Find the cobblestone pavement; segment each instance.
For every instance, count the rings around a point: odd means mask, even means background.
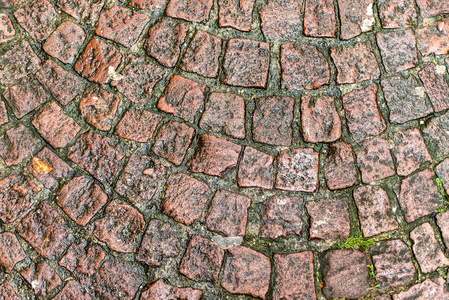
[[[168,299],[268,299],[281,300],[306,299],[449,300],[447,277],[449,263],[449,132],[449,2],[445,0],[47,0],[0,0],[0,299]]]

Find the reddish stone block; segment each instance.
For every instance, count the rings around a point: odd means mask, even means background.
[[[432,153],[434,157],[439,157],[449,153],[449,147],[448,149],[449,141],[449,133],[446,129],[449,125],[449,114],[445,114],[437,117],[433,117],[427,124],[427,125],[423,130],[423,136],[430,153]]]
[[[158,182],[162,181],[166,173],[165,167],[158,161],[147,156],[136,153],[133,153],[130,158],[126,166],[120,176],[115,187],[115,191],[122,196],[127,197],[132,203],[144,204],[150,201],[156,192],[158,186]]]
[[[273,300],[290,299],[316,299],[315,292],[314,270],[313,265],[313,252],[309,251],[302,252],[285,255],[275,254],[274,257],[276,278],[273,290]]]
[[[22,298],[19,298],[14,290],[10,285],[5,282],[4,283],[0,285],[0,297],[1,297],[6,300],[6,299],[11,300],[19,300]]]
[[[219,0],[219,17],[218,21],[220,27],[231,27],[241,31],[250,31],[251,29],[252,16],[255,0],[245,0],[241,1],[233,0]]]
[[[363,43],[359,42],[349,46],[336,48],[331,48],[331,56],[337,69],[337,83],[342,84],[348,84],[355,83],[367,80],[371,80],[379,78],[380,74],[380,70],[370,44],[369,42]],[[365,1],[373,1],[371,0],[363,0],[361,1],[357,0],[358,3]],[[357,2],[352,0],[348,2]]]
[[[393,295],[393,300],[405,300],[409,299],[420,300],[424,300],[433,298],[436,299],[444,299],[449,297],[449,293],[447,292],[446,283],[444,279],[440,277],[433,279],[429,278],[422,282],[414,285],[410,288],[397,294]]]
[[[441,65],[436,66],[432,63],[426,67],[419,72],[419,77],[423,83],[430,100],[432,103],[435,112],[439,112],[449,108],[449,87],[444,77],[446,73],[446,67]]]
[[[449,211],[446,211],[442,213],[438,213],[436,216],[437,224],[441,232],[442,237],[445,245],[449,245]]]
[[[416,34],[417,44],[418,48],[423,56],[429,55],[433,53],[436,55],[444,55],[449,53],[449,43],[447,43],[449,36],[449,18],[445,18],[437,22],[432,23],[423,28],[416,30]]]
[[[362,177],[362,181],[365,183],[369,183],[375,181],[384,179],[389,177],[395,175],[395,170],[392,157],[390,152],[388,143],[385,139],[379,138],[374,138],[374,139],[367,141],[362,144],[360,149],[356,151],[357,155],[357,161]]]
[[[428,215],[435,211],[440,207],[441,203],[440,195],[436,186],[434,173],[428,169],[417,173],[403,180],[402,180],[399,197],[399,202],[403,211],[407,222],[412,222],[420,217]]]
[[[10,8],[14,6],[18,5],[27,1],[28,0],[0,0],[0,8]]]
[[[117,5],[101,13],[96,31],[96,34],[107,39],[114,41],[126,47],[130,47],[136,43],[146,24],[150,21],[150,17],[144,14],[136,13],[129,9]]]
[[[402,71],[415,67],[418,63],[416,46],[416,41],[414,33],[410,28],[409,30],[380,33],[376,35],[377,41],[380,51],[383,63],[387,72],[390,73]]]
[[[17,126],[9,129],[0,139],[0,155],[7,167],[19,164],[30,157],[32,153],[38,149],[41,145],[41,141],[33,136],[30,130],[22,124],[18,124]]]
[[[267,237],[272,239],[276,239],[280,237],[285,237],[290,234],[299,236],[302,232],[303,222],[302,218],[303,212],[303,201],[301,198],[284,196],[285,195],[279,195],[271,198],[267,201],[263,218],[262,219],[263,224],[261,228],[261,237]]]
[[[445,13],[449,13],[449,3],[443,0],[416,0],[418,6],[420,10],[420,13],[423,18],[426,18],[434,16]]]
[[[141,9],[153,10],[158,9],[162,9],[166,7],[168,0],[131,0],[128,4],[129,6]]]
[[[202,173],[215,176],[223,177],[225,171],[231,168],[236,167],[241,150],[241,146],[233,143],[224,139],[219,138],[209,135],[203,134],[199,136],[198,144],[193,157],[189,162],[190,166],[190,171],[196,173]]]
[[[223,278],[220,285],[229,292],[233,294],[246,294],[264,299],[269,289],[271,268],[270,259],[264,255],[249,248],[239,246],[228,249],[231,255],[228,257],[225,264]]]
[[[200,290],[189,288],[180,288],[165,283],[164,279],[160,279],[155,282],[144,289],[141,296],[140,300],[148,300],[171,299],[199,300],[200,300],[204,293]]]
[[[402,286],[406,286],[413,282],[416,274],[416,269],[415,269],[410,251],[406,244],[398,239],[383,242],[370,248],[371,253],[375,269],[375,274],[376,282],[380,284],[380,289],[383,291]]]
[[[9,118],[7,112],[5,104],[3,101],[0,101],[0,126],[1,126],[9,122]]]
[[[422,273],[429,273],[434,271],[440,267],[446,267],[449,265],[449,261],[441,249],[441,245],[440,245],[435,237],[433,228],[429,223],[425,223],[413,229],[410,233],[410,236],[414,243],[413,246],[413,251],[418,262]]]
[[[445,159],[435,167],[435,171],[438,177],[443,181],[443,185],[446,191],[449,191],[449,159]],[[448,241],[449,243],[449,238]]]
[[[184,78],[178,75],[174,75],[165,90],[165,96],[161,97],[158,102],[157,107],[164,112],[173,114],[174,116],[179,117],[192,124],[195,120],[195,117],[203,107],[205,98],[206,86],[201,84]]]
[[[405,79],[400,76],[392,77],[381,80],[385,99],[390,110],[390,121],[396,123],[404,123],[411,120],[423,117],[433,112],[433,110],[430,104],[426,102],[425,92],[415,77],[411,75],[408,79]]]
[[[25,279],[31,286],[35,294],[41,296],[46,296],[63,283],[61,279],[55,271],[44,261],[42,261],[37,263],[33,263],[28,267],[20,272]]]
[[[80,102],[79,107],[81,113],[81,117],[89,124],[95,127],[100,130],[109,131],[112,127],[113,123],[120,101],[119,97],[96,86],[91,86],[85,90],[83,97]]]
[[[317,201],[306,202],[306,208],[310,218],[310,239],[335,240],[346,240],[350,235],[350,222],[348,205],[346,200],[334,198],[330,198],[326,199],[321,199]]]
[[[340,38],[344,40],[348,40],[353,38],[359,35],[363,32],[371,31],[375,23],[373,8],[374,4],[375,4],[373,0],[339,0],[338,3],[340,18],[341,25],[340,32]]]
[[[78,21],[82,21],[88,23],[94,24],[98,19],[100,12],[103,7],[105,3],[103,1],[93,0],[56,0],[56,5],[62,10],[74,18]]]
[[[222,40],[204,31],[198,30],[193,37],[181,61],[180,66],[181,69],[188,72],[192,72],[205,77],[217,77],[219,68],[219,57],[221,53],[221,48]]]
[[[270,47],[268,43],[259,42],[246,39],[233,38],[227,42],[227,47],[223,63],[224,76],[223,81],[225,84],[244,87],[253,87],[266,88],[270,62]]]
[[[95,180],[82,176],[71,179],[66,185],[64,185],[61,189],[57,198],[57,203],[71,219],[75,221],[78,225],[85,226],[96,213],[106,204],[108,197],[94,181]]]
[[[396,162],[397,174],[401,176],[406,176],[410,174],[421,167],[424,163],[428,162],[432,162],[429,152],[428,152],[423,139],[419,130],[415,128],[404,131],[398,131],[393,135],[393,139],[395,146],[392,150],[392,152],[395,157]]]
[[[379,14],[383,29],[384,28],[389,28],[387,29],[410,27],[413,23],[417,21],[417,15],[413,0],[378,0],[377,5],[379,10]]]
[[[174,164],[179,166],[183,161],[187,151],[195,135],[195,129],[188,126],[182,123],[175,122],[169,121],[160,127],[157,133],[155,138],[155,142],[152,148],[153,152],[158,155],[166,159]]]
[[[205,208],[208,199],[210,195],[210,188],[204,183],[194,178],[182,173],[178,173],[176,174],[172,174],[167,180],[165,191],[161,204],[162,212],[174,218],[177,221],[189,225],[200,218]]]
[[[319,153],[309,148],[301,148],[299,149],[290,149],[281,151],[278,160],[278,170],[276,178],[276,183],[275,188],[283,190],[292,191],[314,192],[318,189],[319,183],[318,179],[319,159]]]
[[[187,36],[188,26],[183,22],[167,18],[164,18],[153,25],[150,29],[148,34],[148,38],[145,43],[144,48],[149,56],[151,56],[164,66],[170,68],[174,67],[179,59],[181,52],[181,45],[184,43]]]
[[[60,66],[56,63],[51,60],[47,60],[44,64],[42,68],[36,73],[36,77],[39,81],[52,95],[61,105],[66,105],[74,99],[79,93],[83,91],[85,87],[85,83],[82,79],[75,75],[67,71]]]
[[[160,115],[144,110],[136,109],[132,109],[127,111],[117,126],[114,133],[119,136],[126,139],[141,143],[146,143],[152,138],[156,128],[159,123],[162,119]]]
[[[300,21],[301,9],[303,5],[303,1],[285,0],[287,1],[275,0],[270,0],[266,5],[262,6],[259,12],[261,23],[261,28],[266,39],[276,41],[295,41],[300,35],[302,29],[302,25]]]
[[[58,59],[64,63],[71,63],[73,62],[85,39],[85,33],[83,29],[74,23],[67,21],[63,23],[52,33],[43,46],[44,51],[48,54]]]
[[[90,300],[92,299],[90,295],[86,292],[84,290],[82,286],[76,281],[72,279],[67,281],[66,285],[64,287],[53,299],[54,300],[79,299],[77,300]]]
[[[325,256],[326,266],[324,272],[324,281],[325,285],[323,290],[324,296],[332,298],[346,298],[355,299],[364,297],[369,291],[369,277],[366,257],[364,253],[354,250],[330,250]]]
[[[305,6],[304,21],[304,35],[312,37],[336,37],[336,32],[337,28],[335,12],[334,4],[332,0],[306,0]]]
[[[252,131],[254,141],[271,145],[276,145],[291,146],[292,142],[292,128],[294,105],[294,99],[289,97],[280,97],[275,96],[271,97],[262,97],[254,99],[255,107],[253,114]]]
[[[27,215],[17,226],[16,230],[36,251],[39,254],[48,259],[54,259],[64,253],[72,242],[73,238],[73,233],[68,223],[51,205],[45,201],[40,203],[36,210]]]
[[[357,172],[353,155],[353,151],[351,145],[343,142],[339,142],[337,143],[331,144],[324,161],[324,175],[328,188],[332,190],[343,189],[354,185],[357,181]]]
[[[303,137],[306,142],[316,143],[319,142],[331,142],[341,138],[341,121],[336,109],[333,97],[325,96],[321,96],[315,97],[303,95],[301,98],[301,120]]]
[[[0,44],[5,42],[8,41],[14,37],[16,32],[7,14],[0,13]]]
[[[165,263],[168,258],[177,256],[181,251],[184,246],[180,238],[179,239],[180,234],[179,230],[174,226],[167,222],[164,222],[157,219],[153,219],[149,223],[144,235],[138,252],[136,256],[136,259],[147,264],[151,267],[158,267]]]
[[[238,185],[241,187],[259,187],[265,189],[272,189],[274,181],[273,179],[274,175],[274,168],[273,166],[274,156],[264,153],[253,148],[247,146],[244,151],[242,159],[239,165],[238,173],[237,178]]]
[[[39,110],[32,121],[32,123],[39,133],[49,144],[55,148],[63,148],[74,138],[81,129],[81,127],[70,117],[65,114],[62,108],[58,106],[55,102],[49,102]]]
[[[110,80],[109,71],[111,68],[115,71],[121,62],[122,58],[122,54],[114,47],[103,41],[97,38],[93,38],[88,44],[83,52],[79,57],[74,67],[75,71],[88,80],[94,82],[101,84],[107,83]]]
[[[59,16],[55,10],[51,3],[46,0],[34,0],[28,5],[17,10],[14,15],[19,24],[27,31],[32,38],[41,41],[47,38],[54,28],[56,20]]]
[[[214,243],[200,236],[196,235],[191,238],[186,251],[181,261],[179,268],[180,273],[195,281],[207,281],[216,284],[218,280],[219,274],[224,256],[224,250],[222,249]]]
[[[14,234],[8,232],[4,232],[0,234],[0,267],[5,273],[10,273],[16,264],[26,258],[26,254],[24,251],[17,238]]]
[[[47,100],[47,96],[44,90],[41,85],[32,82],[26,78],[20,79],[18,84],[10,87],[5,91],[3,95],[6,101],[11,108],[15,116],[19,119],[31,112],[38,107],[43,104]]]
[[[281,66],[281,87],[288,90],[315,89],[319,88],[323,85],[329,84],[330,76],[330,71],[328,62],[325,56],[313,46],[309,45],[300,45],[298,44],[288,43],[281,46],[280,62]]]
[[[170,0],[168,5],[166,11],[167,16],[175,18],[183,19],[187,21],[194,22],[202,22],[208,20],[210,11],[213,5],[213,0]]]

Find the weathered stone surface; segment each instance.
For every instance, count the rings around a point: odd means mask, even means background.
[[[31,154],[41,146],[41,141],[37,138],[32,135],[31,131],[22,124],[18,124],[17,126],[7,130],[3,137],[0,137],[0,155],[7,167],[19,164],[31,156]]]
[[[324,162],[324,175],[328,188],[332,190],[343,189],[354,185],[357,181],[357,172],[355,162],[353,155],[353,151],[351,145],[343,142],[340,142],[331,144],[329,148],[326,156]]]
[[[245,39],[236,38],[228,40],[223,65],[223,69],[224,75],[223,82],[229,85],[245,87],[253,87],[266,88],[267,81],[270,62],[270,47],[268,43],[261,42]]]
[[[130,6],[141,9],[146,9],[150,10],[161,9],[165,8],[168,2],[168,0],[132,0],[127,4]]]
[[[179,268],[180,273],[195,281],[207,281],[216,284],[218,280],[219,274],[224,256],[224,250],[212,242],[200,236],[194,235],[190,241],[186,251],[181,261]]]
[[[398,28],[411,27],[412,24],[417,21],[417,15],[416,10],[414,5],[414,1],[410,0],[378,0],[377,3],[379,11],[379,14],[383,28]]]
[[[219,0],[219,16],[218,23],[220,27],[231,27],[241,31],[250,31],[251,29],[252,16],[255,0],[245,0],[241,1],[233,0]]]
[[[166,14],[170,17],[183,19],[187,21],[196,22],[208,21],[210,11],[213,5],[213,0],[170,0],[166,10]]]
[[[442,162],[435,166],[435,171],[438,177],[442,180],[444,189],[447,191],[449,191],[449,159],[446,159],[442,161]]]
[[[389,177],[395,175],[395,170],[392,157],[390,152],[388,143],[385,139],[379,138],[374,138],[374,139],[367,141],[362,144],[360,149],[356,151],[357,157],[357,161],[362,177],[362,181],[365,183],[369,183],[375,181],[384,179]]]
[[[41,261],[37,263],[33,263],[28,267],[20,272],[21,274],[31,286],[35,294],[41,296],[46,296],[63,283],[61,279],[58,275],[53,268],[51,268],[45,261]]]
[[[239,165],[237,179],[238,185],[242,187],[259,187],[265,189],[272,189],[274,182],[274,165],[273,167],[274,156],[264,153],[253,148],[247,146],[244,151],[242,159]]]
[[[295,253],[286,255],[274,254],[275,272],[276,276],[275,283],[273,290],[273,300],[290,299],[316,299],[314,286],[313,253],[310,251],[303,251],[305,252]]]
[[[50,36],[46,41],[43,46],[44,51],[48,54],[58,59],[64,63],[71,63],[73,62],[85,39],[85,33],[83,29],[75,23],[68,21],[66,21],[59,26]]]
[[[449,18],[445,18],[437,22],[432,23],[421,29],[417,29],[416,32],[417,45],[419,50],[423,56],[429,55],[433,53],[436,55],[446,55],[449,51],[449,43],[447,43],[449,36]]]
[[[167,113],[170,113],[177,117],[181,118],[188,122],[193,123],[198,112],[203,108],[206,90],[206,86],[201,84],[184,78],[178,75],[174,75],[171,79],[165,91],[165,95],[159,99],[157,106],[159,109]]]
[[[20,300],[20,298],[19,298],[14,290],[8,283],[4,282],[4,283],[0,285],[0,297],[1,297],[6,300],[6,299],[11,300]]]
[[[14,6],[18,5],[27,1],[28,0],[1,0],[0,3],[0,8],[10,8]]]
[[[160,115],[150,112],[146,110],[138,109],[129,109],[125,114],[121,120],[117,125],[114,133],[119,136],[126,139],[141,143],[146,143],[152,138],[156,128],[159,123],[162,119]]]
[[[423,131],[423,136],[430,153],[435,157],[439,157],[449,153],[449,147],[448,149],[449,141],[449,134],[448,130],[449,126],[449,114],[447,113],[437,117],[433,117],[427,124]]]
[[[95,86],[91,86],[85,90],[83,97],[80,102],[79,107],[81,113],[81,117],[89,124],[95,127],[100,130],[109,131],[112,127],[113,123],[120,101],[119,97],[109,92]]]
[[[343,199],[331,198],[326,199],[321,199],[317,201],[306,202],[306,208],[310,218],[310,239],[337,240],[346,240],[350,235],[350,225],[349,210],[347,201]]]
[[[163,213],[164,213],[172,217],[177,221],[189,225],[200,218],[206,205],[206,203],[210,195],[210,188],[204,183],[194,178],[182,173],[177,173],[170,176],[167,180],[164,197],[161,204]]]
[[[13,269],[16,264],[26,258],[26,254],[24,251],[17,238],[13,233],[8,232],[4,232],[0,234],[0,267],[4,272],[9,273]]]
[[[430,0],[432,1],[424,0],[416,0],[416,2],[420,10],[421,16],[424,18],[435,16],[439,14],[448,13],[449,13],[449,5],[446,1],[440,0]]]
[[[423,83],[430,100],[432,103],[435,113],[449,108],[449,87],[444,77],[446,73],[446,67],[441,65],[436,66],[433,62],[419,72],[419,77]]]
[[[204,293],[200,290],[189,288],[181,288],[164,283],[164,279],[159,279],[159,280],[148,286],[143,290],[142,294],[140,299],[145,300],[173,299],[196,300],[200,300]]]
[[[82,300],[90,300],[92,299],[90,295],[86,292],[85,292],[83,287],[75,280],[71,279],[70,281],[69,279],[64,288],[52,299],[57,300],[75,299]]]
[[[59,7],[65,12],[74,18],[79,21],[85,21],[83,22],[94,24],[98,19],[101,10],[105,3],[103,1],[93,0],[56,0],[56,5]]]
[[[280,152],[278,160],[278,170],[276,178],[276,183],[275,187],[282,190],[293,191],[313,192],[317,190],[319,185],[318,179],[319,163],[319,154],[312,149],[308,148],[300,148],[298,149],[294,149],[284,150]]]
[[[45,0],[34,0],[26,6],[19,9],[14,13],[14,15],[19,24],[27,31],[32,38],[41,41],[48,37],[51,32],[53,31],[56,20],[59,16],[49,1]]]
[[[312,37],[336,37],[336,33],[337,27],[334,4],[332,0],[306,0],[305,6],[304,21],[304,35]]]
[[[16,118],[20,119],[44,103],[47,99],[46,94],[44,90],[41,85],[32,82],[26,78],[20,79],[18,84],[10,87],[5,91],[3,95],[6,101],[11,108]]]
[[[16,32],[7,14],[0,13],[0,44],[10,40],[15,36]]]
[[[301,7],[304,5],[302,0],[297,1],[289,0],[270,0],[266,5],[261,8],[259,12],[261,21],[261,28],[266,39],[274,41],[294,41],[299,37],[302,30],[302,25],[300,21]]]
[[[9,122],[9,118],[7,112],[5,104],[3,101],[0,101],[0,126],[1,126]]]
[[[393,296],[393,300],[406,300],[410,299],[419,300],[424,300],[433,298],[436,299],[448,299],[449,297],[444,279],[440,277],[433,279],[429,278],[422,282],[414,285],[407,290],[394,295]]]
[[[348,0],[350,1],[343,0],[339,0],[338,4],[341,23],[340,34],[340,39],[347,40],[357,36],[364,32],[371,31],[375,22],[373,8],[374,4],[375,4],[373,0]]]
[[[376,35],[382,58],[383,63],[387,72],[390,73],[402,71],[415,67],[418,63],[415,37],[414,33],[411,29],[409,30],[380,33]]]
[[[436,216],[437,224],[441,232],[442,237],[445,244],[445,245],[449,245],[449,211],[444,211],[446,212],[438,213]]]
[[[281,56],[280,60],[281,66],[281,87],[288,90],[313,89],[319,88],[323,85],[329,84],[330,78],[330,71],[328,62],[324,55],[313,46],[309,45],[301,45],[292,43],[288,43],[281,46]]]

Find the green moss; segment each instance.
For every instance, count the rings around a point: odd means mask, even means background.
[[[445,212],[449,207],[449,198],[444,188],[442,179],[437,177],[435,180],[437,185],[438,190],[440,194],[440,198],[441,198],[443,203],[442,204],[438,209],[438,212]]]
[[[338,247],[340,249],[348,249],[363,250],[367,251],[368,250],[368,246],[373,245],[374,245],[374,240],[370,238],[371,239],[367,239],[363,238],[362,233],[360,230],[356,235],[349,238],[343,243],[339,242]]]

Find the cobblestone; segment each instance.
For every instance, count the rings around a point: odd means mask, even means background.
[[[237,181],[239,186],[244,187],[258,187],[266,189],[272,189],[274,182],[273,178],[274,174],[274,169],[273,165],[274,157],[268,154],[262,152],[250,147],[246,147],[244,151],[242,159],[239,166],[238,172],[238,176]]]
[[[6,282],[0,285],[0,296],[4,298],[5,299],[16,300],[20,300],[13,288],[7,283]]]
[[[85,33],[83,29],[75,23],[68,21],[63,23],[52,33],[43,46],[44,51],[53,57],[57,58],[62,62],[67,64],[73,62],[85,39]]]
[[[10,273],[16,264],[26,258],[26,254],[24,251],[17,238],[14,234],[7,232],[3,232],[5,233],[0,234],[0,267],[5,273]]]
[[[255,0],[235,1],[237,0],[220,0],[219,3],[219,27],[231,27],[241,31],[250,31],[251,29],[252,16]]]
[[[59,8],[74,18],[78,21],[85,21],[89,23],[95,23],[98,19],[100,12],[104,5],[104,1],[90,0],[55,0],[56,4]]]
[[[379,14],[383,28],[402,28],[411,27],[412,24],[417,21],[417,15],[413,0],[380,0],[376,2],[378,2]]]
[[[357,157],[357,161],[362,177],[362,181],[365,183],[369,183],[375,181],[384,179],[389,177],[395,175],[395,170],[392,157],[390,152],[388,143],[385,139],[379,138],[375,138],[365,142],[361,146],[363,147],[358,151],[356,153]]]
[[[447,83],[444,78],[444,74],[446,73],[445,67],[441,73],[442,66],[440,65],[436,66],[435,64],[431,63],[426,67],[419,72],[419,77],[423,83],[430,100],[432,103],[435,112],[439,112],[449,108],[449,97],[448,95],[449,91],[449,87]]]
[[[353,155],[353,151],[351,145],[343,142],[339,142],[330,145],[329,152],[326,157],[324,161],[324,175],[328,188],[332,190],[343,189],[354,185],[358,181],[357,176],[357,172],[355,162]]]
[[[419,50],[423,56],[429,55],[433,53],[436,55],[443,55],[449,53],[449,46],[446,41],[447,41],[449,29],[449,17],[440,21],[430,24],[423,28],[417,30],[416,33],[417,45]],[[442,30],[437,29],[442,27]]]
[[[333,1],[327,0],[306,0],[305,3],[304,31],[305,36],[318,37],[336,37],[336,33],[337,27],[334,4]]]
[[[449,293],[447,291],[445,287],[445,280],[440,277],[432,279],[427,279],[421,283],[413,285],[410,289],[399,293],[400,294],[393,295],[393,300],[403,300],[413,298],[411,299],[422,300],[428,299],[431,297],[435,297],[443,299],[449,297]]]
[[[8,167],[19,164],[31,156],[30,154],[39,148],[40,148],[41,143],[39,139],[33,136],[30,130],[22,124],[18,124],[17,126],[7,130],[3,137],[0,137],[0,155],[5,163]]]
[[[59,275],[55,271],[55,270],[48,265],[45,261],[41,261],[37,263],[33,263],[28,267],[20,272],[21,274],[32,287],[35,295],[42,296],[46,296],[63,283]]]
[[[301,8],[303,5],[303,0],[298,1],[288,0],[284,1],[280,0],[270,0],[266,5],[262,7],[259,13],[261,21],[261,29],[264,35],[268,40],[277,41],[295,41],[299,36],[302,29],[302,25],[300,20]]]
[[[54,28],[55,23],[55,19],[59,17],[57,13],[51,3],[46,0],[35,0],[31,2],[31,3],[15,12],[14,15],[19,24],[27,31],[32,38],[41,41],[47,38]]]
[[[159,279],[159,280],[147,287],[145,289],[142,293],[141,299],[146,300],[171,299],[170,298],[176,299],[195,300],[200,300],[204,293],[200,290],[189,288],[180,288],[165,283],[163,279]]]
[[[14,28],[8,15],[4,14],[0,14],[0,43],[4,43],[10,40],[15,36],[16,32]]]
[[[5,91],[3,95],[6,101],[11,108],[16,118],[20,119],[26,115],[34,110],[45,102],[46,102],[46,94],[44,90],[41,85],[32,82],[25,78],[22,78],[18,84],[10,87]]]
[[[340,17],[341,21],[341,25],[340,38],[344,40],[348,40],[353,38],[359,35],[363,32],[370,31],[375,23],[373,8],[374,4],[375,4],[373,0],[361,0],[363,1],[351,0],[349,1],[339,0],[338,3]]]
[[[209,19],[209,14],[213,4],[213,0],[170,0],[166,10],[166,14],[170,17],[183,19],[187,21],[196,22],[200,22],[205,21]]]
[[[418,62],[415,37],[413,31],[411,30],[399,31],[377,34],[377,42],[379,46],[383,63],[387,72],[390,73],[406,70],[415,67]]]
[[[156,128],[158,124],[162,119],[160,115],[144,110],[132,109],[127,111],[117,126],[114,133],[119,136],[126,139],[141,143],[145,143],[149,141],[153,136]]]

